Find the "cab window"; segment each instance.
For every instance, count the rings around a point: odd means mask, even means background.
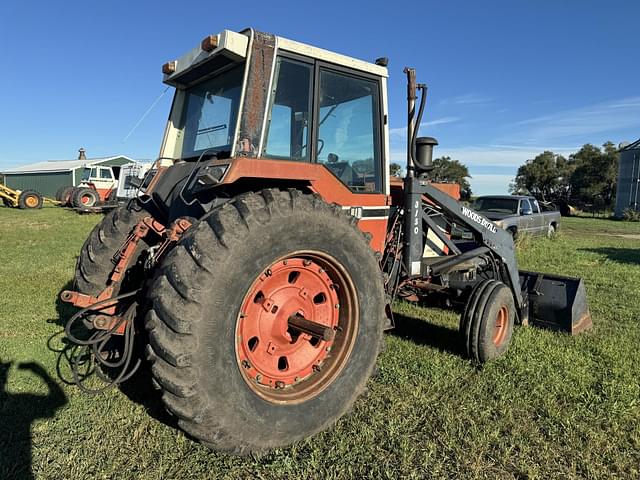
[[[106,180],[110,180],[113,178],[112,175],[111,170],[107,168],[101,168],[100,171],[100,179]]]
[[[311,98],[313,71],[313,65],[282,57],[277,57],[276,70],[274,86],[271,95],[271,103],[267,125],[266,143],[262,155],[268,158],[274,158],[304,161],[310,161],[309,140],[309,125],[311,106]]]
[[[323,164],[330,170],[344,183],[356,192],[380,192],[382,179],[379,125],[378,119],[380,110],[378,82],[331,70],[321,69],[319,79],[319,105],[317,119],[318,126],[316,148],[318,162]]]
[[[531,212],[532,210],[530,203],[528,199],[522,199],[521,202],[520,207],[520,211],[522,212],[527,211]]]
[[[530,201],[532,208],[533,213],[540,213],[540,208],[537,200],[535,199],[531,199]]]

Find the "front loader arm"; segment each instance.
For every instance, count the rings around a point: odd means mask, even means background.
[[[512,291],[519,310],[525,307],[520,285],[518,268],[512,236],[484,217],[433,186],[426,178],[406,177],[405,182],[405,266],[411,277],[427,277],[442,271],[444,267],[449,267],[468,259],[490,252],[499,257],[506,269],[507,277],[505,281]],[[434,230],[444,243],[450,245],[449,254],[436,262],[424,262],[423,253],[423,221],[428,223],[429,219],[423,211],[423,196],[436,205],[454,221],[465,226],[474,233],[478,245],[475,249],[461,253],[439,229]]]

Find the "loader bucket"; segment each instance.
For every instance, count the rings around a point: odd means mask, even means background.
[[[588,329],[593,325],[587,301],[583,279],[536,272],[519,271],[520,283],[524,299],[528,300],[528,313],[529,323],[534,326],[565,332],[574,335]]]

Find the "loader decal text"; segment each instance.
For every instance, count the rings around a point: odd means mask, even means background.
[[[467,208],[463,206],[462,209],[462,214],[480,225],[493,233],[497,233],[497,227],[491,222],[476,212]]]

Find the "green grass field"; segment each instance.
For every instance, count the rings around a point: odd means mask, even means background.
[[[99,216],[82,216],[55,207],[31,212],[0,207],[0,384],[0,478],[135,478],[287,478],[585,478],[640,478],[640,225],[597,219],[565,219],[560,236],[554,240],[524,240],[518,253],[522,268],[584,277],[594,321],[594,329],[576,338],[531,328],[518,328],[507,356],[480,369],[461,356],[456,333],[458,318],[453,313],[423,309],[406,304],[397,305],[398,330],[385,336],[386,348],[378,361],[379,373],[370,383],[368,393],[356,403],[354,410],[329,430],[295,446],[272,452],[258,459],[230,457],[212,452],[176,431],[145,376],[100,396],[87,397],[75,387],[63,384],[56,373],[57,354],[47,347],[47,339],[61,330],[62,319],[70,314],[55,299],[72,277],[77,251]],[[60,347],[60,337],[53,337],[49,347]]]

